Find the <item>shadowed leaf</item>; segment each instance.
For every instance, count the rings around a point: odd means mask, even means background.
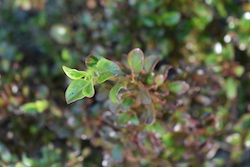
[[[153,72],[154,69],[159,60],[160,60],[158,56],[152,55],[150,56],[149,56],[145,58],[144,69],[146,73],[150,73]]]
[[[155,117],[155,110],[153,104],[146,104],[145,106],[145,110],[143,110],[143,112],[141,116],[140,117],[140,122],[143,123],[150,125],[154,123]]]
[[[146,104],[152,103],[151,102],[151,98],[148,90],[142,85],[141,84],[140,89],[138,93],[138,97],[141,103]]]

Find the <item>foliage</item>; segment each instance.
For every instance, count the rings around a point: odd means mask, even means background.
[[[126,1],[120,0],[71,0],[1,0],[0,5],[0,87],[0,166],[84,166],[88,167],[105,166],[249,166],[250,135],[249,130],[249,82],[249,52],[250,5],[248,1],[210,0],[201,1],[165,0]],[[69,105],[65,103],[64,93],[67,85],[74,85],[67,88],[67,103],[83,98]],[[72,79],[65,77],[61,68],[65,64],[64,70]],[[127,54],[132,48],[141,48],[145,55],[139,50],[134,50]],[[86,67],[85,71],[75,70],[84,68],[84,59]],[[70,93],[82,90],[74,94]]]

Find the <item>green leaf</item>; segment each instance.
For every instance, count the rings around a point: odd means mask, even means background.
[[[162,16],[164,24],[168,26],[172,26],[176,24],[180,21],[181,16],[179,12],[167,12]]]
[[[61,56],[63,60],[67,62],[71,62],[71,58],[70,51],[69,50],[64,48],[62,51]]]
[[[140,118],[141,123],[146,123],[144,124],[152,125],[154,123],[155,117],[155,110],[153,104],[146,104],[145,107],[145,109],[142,114]]]
[[[189,84],[185,83],[187,82],[181,81],[176,81],[168,83],[168,88],[170,91],[171,92],[179,95],[184,93],[188,90],[189,90],[190,87]]]
[[[175,144],[173,136],[171,133],[167,133],[163,135],[162,138],[164,144],[168,147],[173,147]]]
[[[237,85],[236,81],[232,78],[227,78],[226,81],[225,85],[226,89],[226,94],[227,98],[232,100],[233,99],[236,97],[237,93]]]
[[[115,145],[112,150],[112,157],[114,161],[119,162],[123,160],[123,150],[124,150],[122,146],[120,145]]]
[[[85,63],[88,68],[90,68],[95,69],[97,64],[99,60],[104,59],[102,56],[91,55],[89,56],[85,59]]]
[[[35,103],[36,107],[38,112],[41,113],[48,108],[49,105],[47,100],[37,100]]]
[[[124,113],[121,114],[121,116],[120,114],[117,120],[118,123],[125,124],[131,119],[131,114],[127,112]]]
[[[157,75],[155,78],[155,82],[157,86],[159,86],[163,84],[165,79],[163,74],[159,74],[161,75]]]
[[[234,58],[234,48],[232,44],[228,44],[223,48],[222,55],[225,61],[226,60],[233,60]]]
[[[110,90],[109,94],[109,98],[111,101],[112,102],[116,104],[120,104],[120,100],[118,96],[118,94],[120,90],[123,86],[123,83],[118,83]]]
[[[21,106],[21,110],[23,110],[25,112],[29,113],[33,113],[37,112],[37,108],[35,102],[30,102],[28,103],[27,103]]]
[[[122,111],[126,111],[130,109],[130,108],[134,102],[134,99],[129,97],[128,97],[124,99],[121,104],[121,109]]]
[[[243,66],[238,65],[234,70],[234,74],[238,77],[241,77],[245,70]]]
[[[146,73],[150,73],[153,72],[154,69],[159,60],[160,60],[158,56],[152,55],[145,58],[145,60],[144,69]]]
[[[97,66],[96,66],[98,70],[99,74],[99,76],[97,80],[98,83],[101,83],[107,80],[112,77],[117,75],[120,71],[120,70],[119,66],[115,63],[106,59],[102,59],[97,62]]]
[[[169,70],[173,67],[169,65],[162,65],[158,71],[157,74],[160,75],[158,74],[163,74],[165,79],[166,78],[167,78]]]
[[[146,104],[150,104],[152,100],[151,101],[151,97],[149,92],[141,83],[140,88],[140,89],[138,93],[138,97],[141,103]]]
[[[86,84],[85,89],[82,90],[82,93],[87,97],[93,97],[93,96],[95,92],[93,82],[93,80],[91,80],[87,83],[89,84]]]
[[[94,94],[93,82],[87,81],[83,79],[76,79],[78,80],[74,80],[68,87],[65,94],[66,100],[66,101],[68,104],[80,99],[84,98],[85,96],[90,97],[92,97]]]
[[[139,125],[139,121],[136,113],[133,113],[130,119],[131,123],[135,125]]]
[[[79,70],[69,68],[65,66],[62,67],[62,68],[65,73],[69,78],[74,79],[79,79],[85,76],[86,74],[86,72],[84,71],[77,71]]]
[[[130,68],[132,72],[137,73],[138,73],[142,70],[144,63],[144,55],[142,51],[140,50],[142,49],[136,48],[129,52],[128,57],[128,63]]]

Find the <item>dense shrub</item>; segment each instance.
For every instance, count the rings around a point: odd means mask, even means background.
[[[250,3],[246,1],[228,0],[217,1],[213,0],[198,1],[166,0],[125,1],[119,0],[73,0],[32,0],[14,1],[2,0],[0,4],[0,77],[0,166],[128,166],[249,166],[250,134],[248,128],[250,118],[249,95],[249,62]],[[118,76],[95,86],[93,98],[85,98],[68,105],[66,104],[64,95],[66,88],[72,81],[65,76],[62,69],[63,65],[83,71],[87,69],[84,62],[88,55],[95,55],[104,57],[118,65],[121,71]],[[146,66],[139,72],[136,84],[128,82],[126,87],[130,89],[119,92],[123,94],[121,104],[116,104],[116,96],[109,100],[109,92],[117,82],[116,77],[133,78],[126,54],[134,48],[140,48],[144,52],[145,62],[154,62],[151,66],[157,65],[148,71]],[[144,95],[139,97],[125,92],[128,90]],[[148,99],[154,106],[148,105]]]

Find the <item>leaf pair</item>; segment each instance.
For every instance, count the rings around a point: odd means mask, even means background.
[[[87,71],[80,71],[63,66],[63,70],[68,77],[75,80],[68,86],[65,96],[66,97],[66,101],[68,104],[85,97],[93,97],[95,92],[94,87],[95,83],[102,83],[111,78],[112,77],[116,76],[120,71],[120,69],[118,65],[113,62],[106,59],[100,56],[96,56],[92,55],[88,57],[87,57],[85,62],[87,67]]]

